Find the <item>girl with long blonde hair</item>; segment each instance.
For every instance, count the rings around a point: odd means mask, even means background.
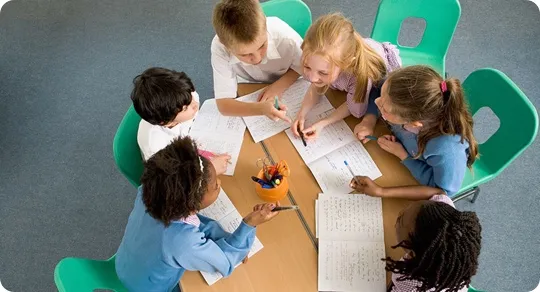
[[[307,140],[315,139],[323,128],[328,125],[343,119],[351,114],[358,118],[368,113],[360,123],[354,129],[355,135],[361,140],[372,133],[376,122],[376,107],[368,107],[368,97],[373,83],[385,77],[388,73],[401,66],[401,61],[397,47],[389,43],[379,43],[371,39],[364,39],[355,30],[351,22],[342,15],[337,13],[322,16],[310,27],[303,41],[301,62],[303,66],[304,78],[310,81],[311,85],[305,96],[300,110],[292,126],[293,134],[300,136],[299,130],[304,134]],[[304,128],[305,117],[328,88],[340,90],[347,92],[347,101],[330,115],[307,128]]]

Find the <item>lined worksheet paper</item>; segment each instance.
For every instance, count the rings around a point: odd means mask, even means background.
[[[353,190],[348,186],[353,177],[344,163],[345,159],[349,163],[355,175],[360,176],[367,176],[374,180],[383,175],[361,142],[356,140],[308,164],[311,171],[323,192],[326,193],[349,193]]]
[[[319,237],[328,240],[363,241],[378,242],[384,242],[384,234],[382,216],[382,202],[380,198],[372,197],[360,194],[344,194],[336,195],[320,194],[318,201],[318,221]]]
[[[287,129],[286,133],[295,148],[306,164],[308,164],[340,148],[357,139],[344,120],[342,120],[325,127],[320,133],[318,138],[311,141],[307,141],[307,146],[304,145],[301,139],[294,136],[292,129]],[[304,129],[327,117],[336,110],[332,109],[322,113],[317,113],[311,110],[306,119]]]
[[[225,175],[233,176],[238,159],[243,141],[244,133],[246,127],[241,117],[227,117],[220,114],[215,99],[209,99],[204,102],[192,127],[189,134],[196,142],[199,148],[203,150],[209,151],[215,154],[221,154],[228,153],[231,157],[231,163],[228,167]]]
[[[264,116],[250,116],[248,117],[243,117],[245,123],[256,144],[257,143],[281,132],[290,127],[290,124],[281,120],[275,122]],[[310,83],[302,79],[299,79],[284,92],[280,102],[287,106],[287,116],[293,121],[301,107],[304,96],[310,85]],[[333,108],[326,98],[326,97],[320,99],[320,102],[316,104],[312,110],[321,113]],[[247,102],[256,102],[259,95],[264,89],[245,96],[239,97],[237,100]]]
[[[225,231],[231,233],[237,229],[243,218],[234,206],[222,188],[217,199],[213,204],[206,208],[199,211],[199,214],[210,218],[216,220]],[[219,272],[215,272],[211,273],[207,272],[200,272],[209,286],[213,284],[223,277]],[[263,245],[256,236],[251,249],[247,256],[250,257],[262,249]]]
[[[319,240],[318,275],[318,291],[325,291],[364,292],[382,292],[386,291],[386,272],[384,267],[384,263],[381,259],[385,257],[384,243],[378,242],[336,241]]]
[[[203,104],[200,109],[196,119],[192,126],[191,131],[201,132],[202,131],[225,133],[236,133],[241,132],[243,133],[246,127],[241,117],[237,117],[223,116],[219,111],[215,99],[207,99]]]
[[[384,236],[381,199],[359,194],[320,194],[316,204],[316,210],[317,234],[319,239],[318,272],[318,291],[330,291],[381,292],[385,291],[386,275],[384,263],[381,259],[385,257]]]

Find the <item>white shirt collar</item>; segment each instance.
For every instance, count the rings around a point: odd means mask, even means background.
[[[260,64],[265,64],[269,61],[267,60],[272,60],[281,58],[281,56],[279,52],[272,36],[270,32],[267,29],[267,36],[268,46],[266,55],[263,59]],[[231,64],[236,64],[240,63],[244,65],[245,66],[258,66],[256,65],[248,64],[241,61],[233,54],[231,53],[230,65]]]

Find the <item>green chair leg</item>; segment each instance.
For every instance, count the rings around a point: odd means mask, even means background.
[[[452,198],[452,199],[454,203],[462,199],[468,198],[468,197],[472,196],[472,198],[470,200],[471,203],[474,203],[476,200],[480,192],[480,188],[477,186],[463,192]]]

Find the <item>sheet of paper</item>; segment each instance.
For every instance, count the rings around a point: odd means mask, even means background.
[[[384,243],[348,241],[341,241],[319,240],[318,275],[318,291],[382,292],[386,291],[386,272],[384,268],[384,262],[380,260],[385,257]]]
[[[325,127],[315,141],[307,141],[307,146],[304,146],[302,140],[299,138],[295,137],[291,129],[287,129],[286,133],[292,143],[306,164],[308,164],[342,147],[353,141],[357,140],[353,133],[348,126],[345,121],[342,120]],[[310,112],[307,117],[305,123],[305,129],[318,121],[325,118],[335,111],[334,109],[321,113]]]
[[[349,186],[352,176],[343,161],[347,160],[355,175],[362,175],[367,176],[374,180],[382,175],[380,171],[360,141],[356,141],[348,144],[331,153],[308,164],[308,166],[318,183],[324,193],[349,193],[353,190]]]
[[[243,133],[246,127],[241,117],[235,117],[223,116],[219,111],[215,99],[209,99],[204,102],[199,111],[190,131],[195,132],[228,133],[226,134],[242,132]]]
[[[230,163],[227,167],[227,171],[223,174],[230,176],[232,176],[234,173],[240,153],[243,141],[243,132],[240,134],[232,134],[228,135],[215,132],[216,133],[209,133],[197,132],[190,135],[196,142],[199,148],[204,150],[209,151],[215,154],[221,154],[228,153],[231,157]]]
[[[382,214],[382,203],[381,198],[370,197],[362,194],[346,194],[332,195],[327,194],[319,196],[318,203],[318,218],[319,238],[326,240],[361,241],[364,242],[384,242],[384,234]]]
[[[228,197],[222,188],[217,199],[213,204],[206,208],[199,211],[201,215],[208,217],[217,221],[224,230],[230,233],[234,232],[238,227],[242,221],[242,217]],[[213,284],[223,277],[219,272],[200,272],[209,286]],[[248,254],[248,258],[252,256],[263,248],[263,246],[259,239],[255,237],[253,245]],[[236,267],[240,265],[239,263]]]
[[[190,135],[197,143],[199,148],[217,154],[228,153],[231,157],[231,163],[228,167],[225,175],[233,176],[242,145],[244,133],[246,127],[243,121],[240,117],[226,117],[220,114],[216,104],[215,99],[210,99],[205,101],[190,131]]]
[[[319,218],[318,211],[318,200],[315,200],[315,234],[316,238],[319,238],[319,226],[318,222]]]
[[[199,214],[217,221],[221,221],[220,220],[236,210],[236,209],[222,188],[215,202],[206,208],[199,211]]]
[[[265,116],[252,116],[243,118],[246,125],[255,142],[257,143],[272,136],[273,136],[290,127],[290,124],[281,120],[276,122],[272,121]],[[301,107],[304,96],[309,87],[310,83],[304,80],[299,79],[284,92],[281,102],[287,106],[287,115],[292,121],[296,116]],[[312,111],[320,113],[327,111],[333,108],[325,96],[314,107]],[[262,90],[261,90],[254,93],[238,98],[238,100],[246,102],[256,102],[258,96]]]

